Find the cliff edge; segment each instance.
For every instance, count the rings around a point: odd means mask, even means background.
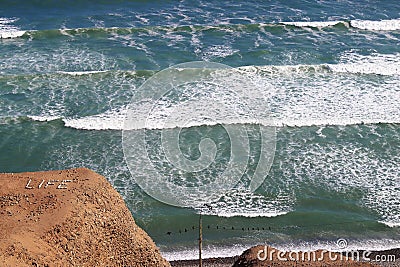
[[[0,266],[141,266],[171,266],[160,254],[159,251],[149,236],[140,228],[136,224],[130,212],[121,197],[104,177],[88,169],[81,168],[68,170],[55,171],[0,174]]]

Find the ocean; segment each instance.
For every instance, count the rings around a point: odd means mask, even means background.
[[[197,257],[199,213],[203,213],[203,257],[237,255],[252,245],[267,244],[284,249],[388,249],[400,246],[400,5],[397,1],[304,1],[154,1],[68,0],[64,1],[0,1],[0,172],[18,172],[87,167],[105,176],[124,198],[136,221],[153,239],[167,260],[192,259]],[[229,166],[231,141],[227,130],[247,129],[249,148],[242,175],[245,180],[256,172],[255,167],[262,157],[260,128],[268,127],[274,131],[274,157],[270,163],[264,163],[260,185],[254,192],[247,186],[233,186],[217,199],[207,203],[207,208],[171,206],[149,196],[138,183],[139,173],[142,180],[154,183],[154,175],[137,160],[137,170],[126,163],[123,146],[124,122],[132,99],[154,75],[171,66],[193,61],[224,64],[248,77],[258,91],[250,97],[253,104],[267,99],[263,112],[257,112],[257,122],[239,111],[234,121],[216,105],[203,101],[194,101],[195,108],[209,117],[188,122],[193,106],[186,105],[186,113],[175,113],[168,125],[155,123],[159,127],[140,127],[132,130],[147,132],[146,147],[159,173],[183,186],[196,187],[196,183],[210,182]],[[160,149],[160,134],[170,130],[180,134],[179,149],[187,159],[194,161],[202,155],[203,139],[213,142],[213,163],[196,172],[177,171]],[[223,90],[217,91],[191,87],[200,96],[210,95],[214,101],[239,107],[241,99]],[[172,101],[159,101],[157,108],[165,112],[186,96],[179,95]],[[190,78],[194,71],[183,67],[182,74]],[[182,191],[181,197],[188,199],[193,196]]]

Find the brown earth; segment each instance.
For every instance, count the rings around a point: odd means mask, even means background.
[[[25,173],[7,174],[0,174],[0,266],[91,266],[171,266],[160,254],[159,251],[149,236],[140,228],[136,224],[123,200],[104,177],[88,169],[81,168],[69,170]]]

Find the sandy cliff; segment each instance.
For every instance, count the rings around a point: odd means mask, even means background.
[[[0,266],[128,266],[169,266],[168,262],[162,258],[154,243],[148,235],[136,225],[121,196],[116,192],[105,178],[90,170],[81,168],[72,170],[8,174],[0,174]]]

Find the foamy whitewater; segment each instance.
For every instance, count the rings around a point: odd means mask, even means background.
[[[15,38],[24,35],[25,31],[22,31],[17,27],[12,24],[13,23],[18,20],[15,18],[4,18],[0,17],[0,39]]]
[[[394,19],[390,20],[381,20],[377,21],[371,20],[361,20],[339,21],[302,21],[286,22],[282,22],[282,24],[287,25],[291,25],[299,27],[310,27],[321,28],[335,26],[341,24],[347,27],[352,27],[358,29],[374,31],[395,31],[400,30],[400,19]]]
[[[202,213],[204,257],[235,256],[252,245],[269,244],[281,249],[299,250],[328,249],[333,250],[338,238],[346,239],[349,249],[387,249],[400,247],[400,108],[400,54],[398,46],[400,39],[400,4],[396,1],[323,2],[319,1],[272,2],[196,1],[165,2],[143,1],[106,1],[96,4],[81,1],[2,3],[0,16],[0,173],[60,169],[85,166],[105,176],[124,198],[136,221],[152,238],[168,260],[197,258],[198,216]],[[138,186],[138,181],[154,182],[154,170],[167,179],[187,189],[216,181],[230,189],[203,205],[183,208],[170,206],[152,198]],[[167,67],[190,61],[204,61],[225,64],[233,69],[212,69],[180,68],[175,70],[183,81],[206,73],[208,83],[183,85],[153,100],[133,101],[145,93],[142,86]],[[134,159],[134,168],[128,168],[122,145],[123,132],[143,133],[145,150]],[[195,173],[181,168],[180,162],[194,162],[211,151],[210,163]],[[237,156],[243,161],[243,169],[231,164],[235,140],[247,145],[246,152]],[[232,185],[221,180],[226,169],[241,172],[239,183]],[[264,153],[274,139],[276,148],[270,171],[265,166]],[[252,177],[261,167],[263,180],[254,192]],[[176,143],[163,139],[163,133],[178,137]],[[127,113],[133,116],[129,125],[126,120]],[[271,130],[275,135],[265,135],[265,129]],[[182,197],[191,198],[197,195],[186,195],[181,190]],[[157,89],[166,90],[168,82]],[[232,71],[236,75],[224,77]]]
[[[370,251],[378,251],[397,248],[396,246],[388,247],[387,244],[390,244],[394,241],[389,239],[387,240],[371,240],[366,243],[362,242],[358,242],[346,248],[346,250],[340,249],[335,242],[304,243],[300,244],[288,244],[283,246],[279,244],[267,244],[281,251],[289,251],[298,252],[303,251],[303,252],[319,250],[319,249],[329,251],[337,252],[348,251],[352,251],[354,252],[359,250]],[[240,255],[252,245],[242,246],[236,245],[226,247],[220,247],[208,246],[203,249],[202,253],[202,257],[205,259],[209,258],[224,257],[232,257]],[[199,252],[194,249],[192,250],[188,250],[182,251],[178,253],[174,252],[167,253],[163,253],[163,255],[168,261],[183,260],[189,260],[198,259],[194,256]],[[254,243],[253,245],[259,245],[258,243]]]
[[[347,74],[374,74],[392,76],[394,83],[400,79],[400,55],[372,55],[367,57],[355,54],[344,54],[341,60],[350,63],[320,65],[252,66],[239,67],[238,70],[251,75],[258,75],[256,82],[275,85],[271,92],[269,97],[262,96],[265,100],[265,104],[274,107],[275,111],[255,120],[249,116],[244,115],[233,120],[222,117],[214,118],[212,122],[204,120],[193,120],[189,125],[185,119],[180,122],[178,118],[166,125],[162,120],[163,116],[147,122],[147,128],[156,129],[180,127],[189,127],[205,125],[244,123],[243,124],[259,123],[266,126],[299,126],[344,125],[390,123],[400,123],[400,111],[398,107],[398,101],[400,95],[397,89],[391,90],[386,84],[381,88],[373,88],[369,83],[362,86],[370,88],[369,93],[358,89],[361,84],[353,84],[353,76],[333,76],[330,71]],[[122,130],[126,113],[126,106],[121,110],[111,110],[101,114],[79,118],[63,118],[65,126],[85,130]],[[318,83],[317,91],[314,83],[310,83],[310,87],[303,86],[302,90],[308,98],[300,97],[296,93],[287,88],[300,83],[309,76],[309,72],[316,73],[326,80]],[[191,106],[185,110],[180,110],[182,118],[187,118],[192,113]],[[379,102],[370,102],[378,93],[381,98]],[[352,90],[353,98],[346,97],[348,90]],[[330,103],[322,101],[321,96],[330,98]],[[72,75],[92,74],[94,72],[85,72]],[[38,121],[43,120],[40,116],[31,118]],[[332,91],[329,86],[336,85],[336,90]],[[163,110],[166,115],[169,110]],[[294,75],[298,78],[294,82]],[[225,100],[216,100],[221,103]],[[346,107],[353,106],[351,110]]]

